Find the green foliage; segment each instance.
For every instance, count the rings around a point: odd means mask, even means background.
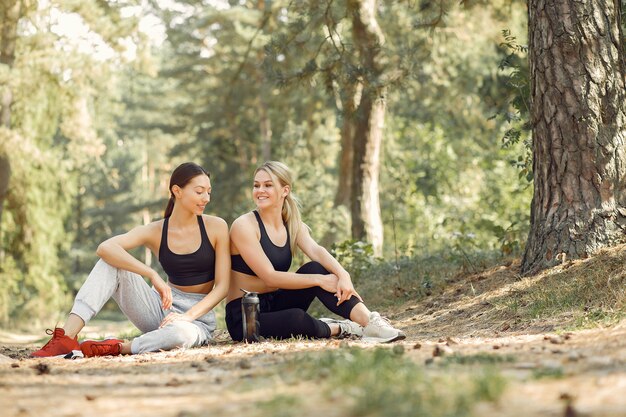
[[[96,131],[94,120],[94,104],[98,95],[107,91],[111,74],[109,65],[81,52],[76,42],[56,33],[50,19],[51,12],[79,12],[93,31],[104,35],[105,40],[112,42],[127,34],[132,24],[116,15],[117,6],[107,7],[107,2],[75,2],[68,0],[43,5],[38,9],[29,10],[18,26],[14,65],[11,69],[4,68],[1,77],[8,78],[7,87],[12,90],[11,127],[0,132],[0,151],[9,157],[12,173],[1,226],[2,234],[0,243],[2,247],[0,273],[5,284],[0,288],[3,305],[0,314],[0,323],[15,325],[26,320],[51,319],[68,304],[70,298],[67,292],[68,260],[64,255],[70,251],[75,229],[66,228],[73,211],[73,200],[79,192],[80,169],[104,153],[104,146]]]
[[[3,149],[12,161],[12,176],[3,216],[2,246],[5,251],[0,274],[4,285],[0,289],[3,308],[0,312],[0,322],[7,324],[11,319],[17,321],[58,311],[66,300],[64,296],[65,283],[59,271],[60,263],[57,253],[67,245],[62,221],[68,213],[68,194],[64,192],[64,177],[59,174],[59,154],[53,150],[40,150],[33,142],[3,128],[0,132],[0,143],[7,147]]]
[[[504,147],[496,139],[525,118],[519,105],[519,121],[488,117],[500,107],[515,115],[523,74],[524,51],[515,49],[517,40],[502,35],[497,28],[510,27],[512,33],[524,33],[524,5],[504,0],[461,7],[448,1],[443,9],[424,3],[419,10],[410,2],[379,2],[379,22],[385,33],[386,76],[378,80],[359,63],[344,2],[264,2],[229,2],[230,8],[199,0],[179,0],[162,4],[151,2],[142,5],[163,21],[168,40],[152,51],[143,44],[140,58],[127,64],[118,56],[111,62],[102,62],[78,49],[75,42],[50,31],[45,10],[32,13],[21,27],[15,69],[0,68],[0,82],[10,84],[14,92],[13,129],[7,134],[20,146],[8,148],[18,173],[12,185],[11,203],[2,219],[2,247],[5,253],[0,272],[9,279],[0,284],[1,322],[18,313],[32,317],[61,309],[70,299],[64,288],[76,290],[96,259],[94,251],[101,240],[161,216],[169,173],[180,162],[193,159],[211,171],[214,194],[207,211],[230,221],[254,207],[249,194],[253,169],[267,158],[283,160],[297,173],[293,191],[303,203],[303,217],[318,242],[334,251],[358,283],[360,293],[379,306],[399,298],[422,297],[439,289],[460,269],[473,271],[501,256],[520,254],[527,231],[530,190],[522,165],[526,163],[523,133]],[[387,263],[373,257],[367,245],[350,241],[350,212],[344,207],[334,207],[339,168],[340,136],[348,88],[365,79],[389,84],[380,189],[381,206],[386,238],[384,253]],[[137,17],[122,18],[135,1],[108,2],[63,0],[53,4],[63,11],[78,13],[86,24],[117,52],[131,37],[134,43],[146,42],[135,30]],[[509,56],[501,71],[494,64]],[[134,254],[144,261],[149,256],[139,251]],[[424,26],[436,22],[437,31]]]
[[[350,271],[353,282],[356,286],[360,282],[364,273],[377,263],[374,255],[372,245],[366,242],[351,240],[347,240],[342,242],[333,244],[330,252],[342,265]]]
[[[522,142],[506,148],[499,147],[494,139],[508,128],[504,120],[489,118],[495,105],[509,92],[497,68],[484,66],[485,61],[495,63],[502,60],[502,51],[498,45],[503,41],[499,29],[504,14],[516,31],[524,20],[523,9],[516,4],[508,6],[494,4],[493,9],[475,8],[468,10],[450,10],[446,17],[447,30],[433,31],[426,40],[431,51],[398,90],[390,94],[383,165],[381,171],[381,202],[386,241],[386,256],[437,251],[452,247],[460,256],[475,249],[486,250],[500,249],[505,254],[518,254],[523,248],[528,221],[528,205],[532,192],[526,179],[518,177],[519,169],[507,161],[517,158],[523,148]],[[501,14],[498,7],[509,8]]]
[[[461,274],[483,270],[503,262],[502,254],[498,251],[467,251],[465,255],[452,251],[446,250],[429,253],[417,253],[412,256],[401,256],[394,260],[383,261],[378,259],[368,258],[358,260],[357,265],[362,269],[354,269],[351,263],[343,264],[353,278],[357,277],[356,289],[370,307],[374,309],[384,308],[409,300],[416,302],[428,296],[442,292],[445,288]]]
[[[515,159],[510,160],[510,164],[519,169],[519,177],[531,182],[533,177],[532,166],[532,147],[530,117],[530,81],[528,59],[528,46],[519,44],[517,38],[506,28],[502,33],[504,40],[500,45],[507,54],[500,63],[499,68],[505,75],[506,104],[498,110],[497,117],[502,118],[509,127],[505,132],[502,141],[502,146],[507,149],[521,143],[521,154]]]
[[[460,372],[453,376],[447,375],[429,375],[424,369],[402,355],[402,350],[379,348],[369,350],[350,348],[299,357],[287,365],[288,369],[298,368],[302,370],[306,378],[313,380],[324,389],[327,395],[340,396],[346,399],[352,414],[362,416],[463,416],[470,415],[475,404],[480,401],[497,401],[504,390],[506,382],[498,373],[491,369],[485,369],[469,374]]]

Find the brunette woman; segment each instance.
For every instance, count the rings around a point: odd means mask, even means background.
[[[73,307],[63,327],[50,331],[52,338],[39,350],[32,353],[32,357],[47,357],[83,355],[88,356],[131,354],[203,345],[210,341],[216,326],[213,308],[226,296],[228,289],[230,265],[228,227],[223,219],[202,214],[211,197],[211,183],[209,174],[197,164],[189,162],[177,167],[172,174],[169,187],[170,197],[163,219],[133,229],[126,233],[112,237],[98,246],[97,253],[100,258],[76,296]],[[94,317],[111,297],[117,302],[121,310],[143,334],[131,341],[112,339],[100,341],[89,340],[78,344],[77,335],[89,320]],[[168,277],[167,282],[153,269],[131,255],[128,251],[139,246],[147,247],[156,255]],[[143,278],[150,280],[151,287]]]

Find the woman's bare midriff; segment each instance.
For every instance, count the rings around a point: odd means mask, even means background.
[[[170,282],[168,282],[170,286],[179,290],[183,292],[192,293],[208,294],[213,288],[214,284],[214,280],[208,282],[200,284],[195,285],[185,286],[176,285]]]
[[[265,284],[264,281],[257,277],[231,270],[231,278],[228,295],[227,296],[227,303],[231,301],[242,297],[243,295],[242,289],[249,291],[261,293],[266,293],[275,291],[279,288],[270,287]]]

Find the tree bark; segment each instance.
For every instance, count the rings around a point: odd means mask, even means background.
[[[0,65],[5,65],[12,69],[15,59],[15,50],[17,35],[17,27],[22,11],[22,2],[18,0],[4,1],[0,4],[1,39],[0,37]],[[2,223],[3,208],[9,188],[11,172],[10,160],[5,150],[0,149],[0,227]],[[9,129],[11,128],[11,107],[13,100],[12,93],[8,85],[0,86],[1,97],[0,102],[0,126]]]
[[[530,0],[528,5],[529,19],[529,48],[531,83],[531,115],[533,142],[534,193],[531,208],[531,227],[522,264],[522,273],[533,273],[567,259],[587,257],[602,248],[624,241],[626,218],[625,168],[626,164],[626,109],[624,59],[618,22],[619,2],[615,0],[594,0],[585,2]]]
[[[264,97],[264,92],[265,78],[261,68],[255,69],[258,85],[258,108],[260,120],[259,121],[259,126],[261,141],[261,153],[263,161],[268,161],[272,159],[272,137],[273,135],[271,121],[268,111],[268,106]],[[263,20],[265,17],[266,9],[271,6],[264,0],[259,0],[257,4],[257,9],[263,13]],[[261,49],[256,52],[258,62],[263,62],[264,56],[264,51]]]
[[[260,91],[258,102],[259,119],[259,127],[261,139],[261,153],[263,161],[267,161],[271,160],[272,154],[272,133],[271,120],[269,116],[267,108],[267,104],[262,96]]]
[[[0,154],[0,238],[2,235],[2,230],[1,228],[4,203],[7,197],[10,177],[11,175],[11,168],[8,157],[5,155]]]
[[[376,19],[377,0],[349,0],[348,5],[352,20],[353,40],[359,51],[360,63],[365,70],[364,85],[359,105],[356,112],[355,129],[353,143],[354,149],[351,210],[352,218],[352,235],[354,239],[365,240],[372,244],[376,256],[382,256],[383,231],[379,199],[379,188],[380,154],[385,113],[385,100],[386,88],[380,80],[384,70],[384,57],[381,53],[381,46],[386,41]]]
[[[22,5],[20,0],[9,0],[0,3],[1,32],[0,45],[0,64],[5,65],[12,69],[15,59],[15,51],[17,35],[17,28],[18,22],[21,16],[21,7]],[[12,96],[11,90],[6,86],[2,86],[2,97],[0,105],[0,122],[2,126],[10,128]]]
[[[352,200],[353,167],[354,157],[354,143],[356,115],[356,109],[361,97],[362,87],[362,83],[355,83],[342,86],[340,102],[343,121],[341,128],[341,145],[339,165],[339,178],[337,190],[334,201],[334,206],[338,207],[342,205],[349,208]]]
[[[156,193],[155,180],[155,170],[153,161],[151,157],[151,150],[153,147],[153,142],[149,133],[146,133],[145,138],[144,165],[142,168],[142,175],[143,189],[147,191],[147,196],[145,196],[145,201],[148,201]],[[147,225],[152,221],[152,217],[150,211],[147,207],[143,207],[142,214],[143,225]],[[144,263],[149,266],[152,266],[152,251],[146,246],[144,249]]]
[[[379,196],[380,153],[382,141],[382,130],[385,113],[384,88],[383,90],[367,94],[362,97],[357,118],[354,143],[354,157],[351,212],[352,216],[352,235],[354,239],[364,240],[372,244],[376,256],[382,256],[383,232]]]

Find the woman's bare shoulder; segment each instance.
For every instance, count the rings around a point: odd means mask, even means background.
[[[227,227],[227,223],[223,218],[216,216],[205,214],[203,214],[202,217],[205,224],[205,225],[209,226],[218,227]]]
[[[233,221],[231,228],[231,233],[234,231],[244,231],[248,230],[255,231],[256,219],[252,211],[247,213],[243,214]]]
[[[149,223],[145,225],[140,225],[134,228],[136,230],[140,231],[144,233],[152,234],[158,232],[159,234],[162,230],[164,222],[164,219],[160,219]]]

